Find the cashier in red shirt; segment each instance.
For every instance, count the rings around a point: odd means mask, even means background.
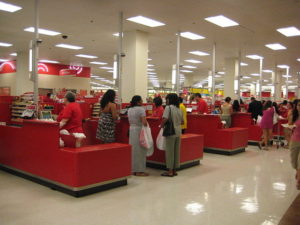
[[[195,96],[195,100],[197,101],[197,113],[200,114],[207,114],[208,112],[208,106],[205,100],[203,99],[202,98],[201,94],[199,93],[197,93],[193,96]]]
[[[162,118],[164,111],[164,109],[162,105],[162,101],[161,97],[156,97],[153,99],[154,105],[155,103],[155,108],[153,110],[152,116],[155,117],[157,117]]]
[[[76,96],[72,92],[68,92],[65,96],[64,100],[66,105],[64,109],[62,110],[57,119],[57,121],[61,123],[60,124],[61,134],[68,134],[73,135],[76,139],[76,147],[80,147],[82,141],[85,137],[84,132],[83,134],[82,121],[83,118],[82,113],[79,104],[75,102]]]
[[[43,102],[46,103],[54,103],[54,101],[51,97],[51,93],[47,93],[46,97],[43,99]]]

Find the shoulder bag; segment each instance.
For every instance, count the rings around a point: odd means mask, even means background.
[[[165,124],[163,130],[163,136],[166,137],[170,136],[175,135],[175,130],[174,125],[172,119],[171,108],[169,105],[169,115],[168,119]]]

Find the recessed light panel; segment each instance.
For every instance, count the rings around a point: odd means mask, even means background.
[[[243,62],[241,62],[240,65],[243,66],[248,66],[248,64]]]
[[[267,47],[273,50],[282,50],[286,49],[286,47],[278,43],[272,43],[274,44],[270,44],[264,45]]]
[[[180,70],[180,72],[187,73],[192,73],[194,71],[188,70]]]
[[[205,52],[199,51],[192,51],[188,53],[200,56],[206,56],[210,54]]]
[[[38,28],[38,33],[41,34],[52,36],[55,36],[61,34],[61,33],[54,31],[44,29],[40,28]],[[29,28],[25,28],[24,31],[31,32],[35,32],[35,28],[33,27],[27,27]]]
[[[8,47],[12,46],[12,44],[3,42],[0,42],[0,46],[3,47]]]
[[[111,67],[100,67],[98,68],[109,70],[113,70],[113,68]]]
[[[4,59],[0,59],[0,62],[6,62],[10,60]]]
[[[39,60],[39,62],[48,63],[60,63],[58,61],[48,60]]]
[[[276,30],[287,37],[298,36],[300,35],[300,30],[298,28],[291,26],[293,27],[290,27],[280,28]]]
[[[83,54],[80,54],[76,55],[77,57],[86,58],[94,59],[95,58],[99,58],[97,56],[87,55]]]
[[[257,55],[248,55],[245,57],[256,60],[261,59],[264,57]]]
[[[218,16],[209,17],[205,18],[205,20],[210,22],[221,27],[228,27],[240,25],[238,23],[222,15],[218,15]]]
[[[181,32],[180,35],[181,36],[188,39],[195,40],[204,39],[206,38],[202,36],[191,32]]]
[[[289,68],[289,66],[287,65],[277,65],[278,68],[285,69]]]
[[[257,73],[253,73],[250,75],[255,76],[259,76],[261,75]]]
[[[142,16],[135,16],[137,17],[133,17],[126,19],[129,21],[141,24],[147,26],[152,27],[156,27],[166,25],[163,23],[158,21]]]
[[[55,45],[56,47],[65,48],[76,50],[83,49],[83,47],[79,46],[72,45],[66,44],[59,44]]]
[[[274,71],[270,70],[262,70],[262,72],[268,73],[272,73]]]
[[[198,68],[195,66],[188,65],[183,65],[183,68],[194,69]]]
[[[17,56],[17,53],[12,53],[9,55],[13,56]]]
[[[6,11],[9,12],[15,12],[21,9],[22,9],[22,7],[7,3],[0,1],[0,10]]]
[[[108,63],[104,62],[100,62],[94,61],[89,63],[91,64],[102,65],[106,65]]]
[[[189,60],[184,60],[184,61],[197,64],[201,63],[203,62],[198,60],[192,59],[187,59]]]

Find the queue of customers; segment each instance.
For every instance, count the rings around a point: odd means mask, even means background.
[[[268,150],[270,146],[270,141],[272,138],[272,129],[278,115],[288,118],[288,126],[284,131],[287,142],[291,151],[291,157],[292,165],[296,172],[297,187],[300,189],[300,101],[289,102],[285,101],[278,106],[275,102],[269,101],[261,102],[252,97],[248,110],[254,120],[258,121],[263,131],[263,137],[259,147]],[[155,107],[153,115],[162,118],[161,127],[164,127],[165,123],[171,118],[174,124],[175,134],[171,136],[166,137],[166,163],[168,170],[161,175],[171,177],[178,175],[175,169],[179,169],[180,143],[180,137],[187,127],[187,114],[185,106],[183,104],[183,99],[174,94],[168,94],[166,98],[166,107],[162,108],[162,101],[160,97],[154,98]],[[142,106],[143,102],[141,96],[135,95],[131,101],[131,106],[128,111],[128,118],[130,126],[129,133],[129,142],[132,146],[132,162],[133,174],[137,176],[149,176],[145,171],[146,167],[146,150],[141,147],[139,143],[139,137],[142,126],[147,126],[146,112]],[[72,134],[76,139],[76,147],[80,147],[82,141],[85,137],[82,127],[82,116],[79,104],[75,102],[75,95],[69,91],[65,96],[65,107],[60,113],[57,119],[62,134]],[[114,90],[108,90],[104,95],[100,102],[101,112],[97,130],[96,137],[104,143],[110,143],[115,142],[115,133],[116,121],[118,117],[115,101],[116,94]],[[227,97],[220,110],[222,120],[226,121],[226,126],[230,127],[231,121],[231,114],[240,111],[239,101],[235,100],[231,105],[231,98]],[[201,94],[195,94],[194,98],[197,102],[197,113],[204,114],[208,112],[208,107],[206,101],[202,99]]]

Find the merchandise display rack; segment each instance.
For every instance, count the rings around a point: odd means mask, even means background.
[[[22,102],[18,101],[15,102],[14,103],[13,101],[11,114],[12,118],[12,121],[18,120],[23,118],[21,117],[23,113],[30,104],[31,106],[31,103]]]
[[[95,118],[99,118],[100,114],[100,103],[95,103],[93,106],[92,117]]]

